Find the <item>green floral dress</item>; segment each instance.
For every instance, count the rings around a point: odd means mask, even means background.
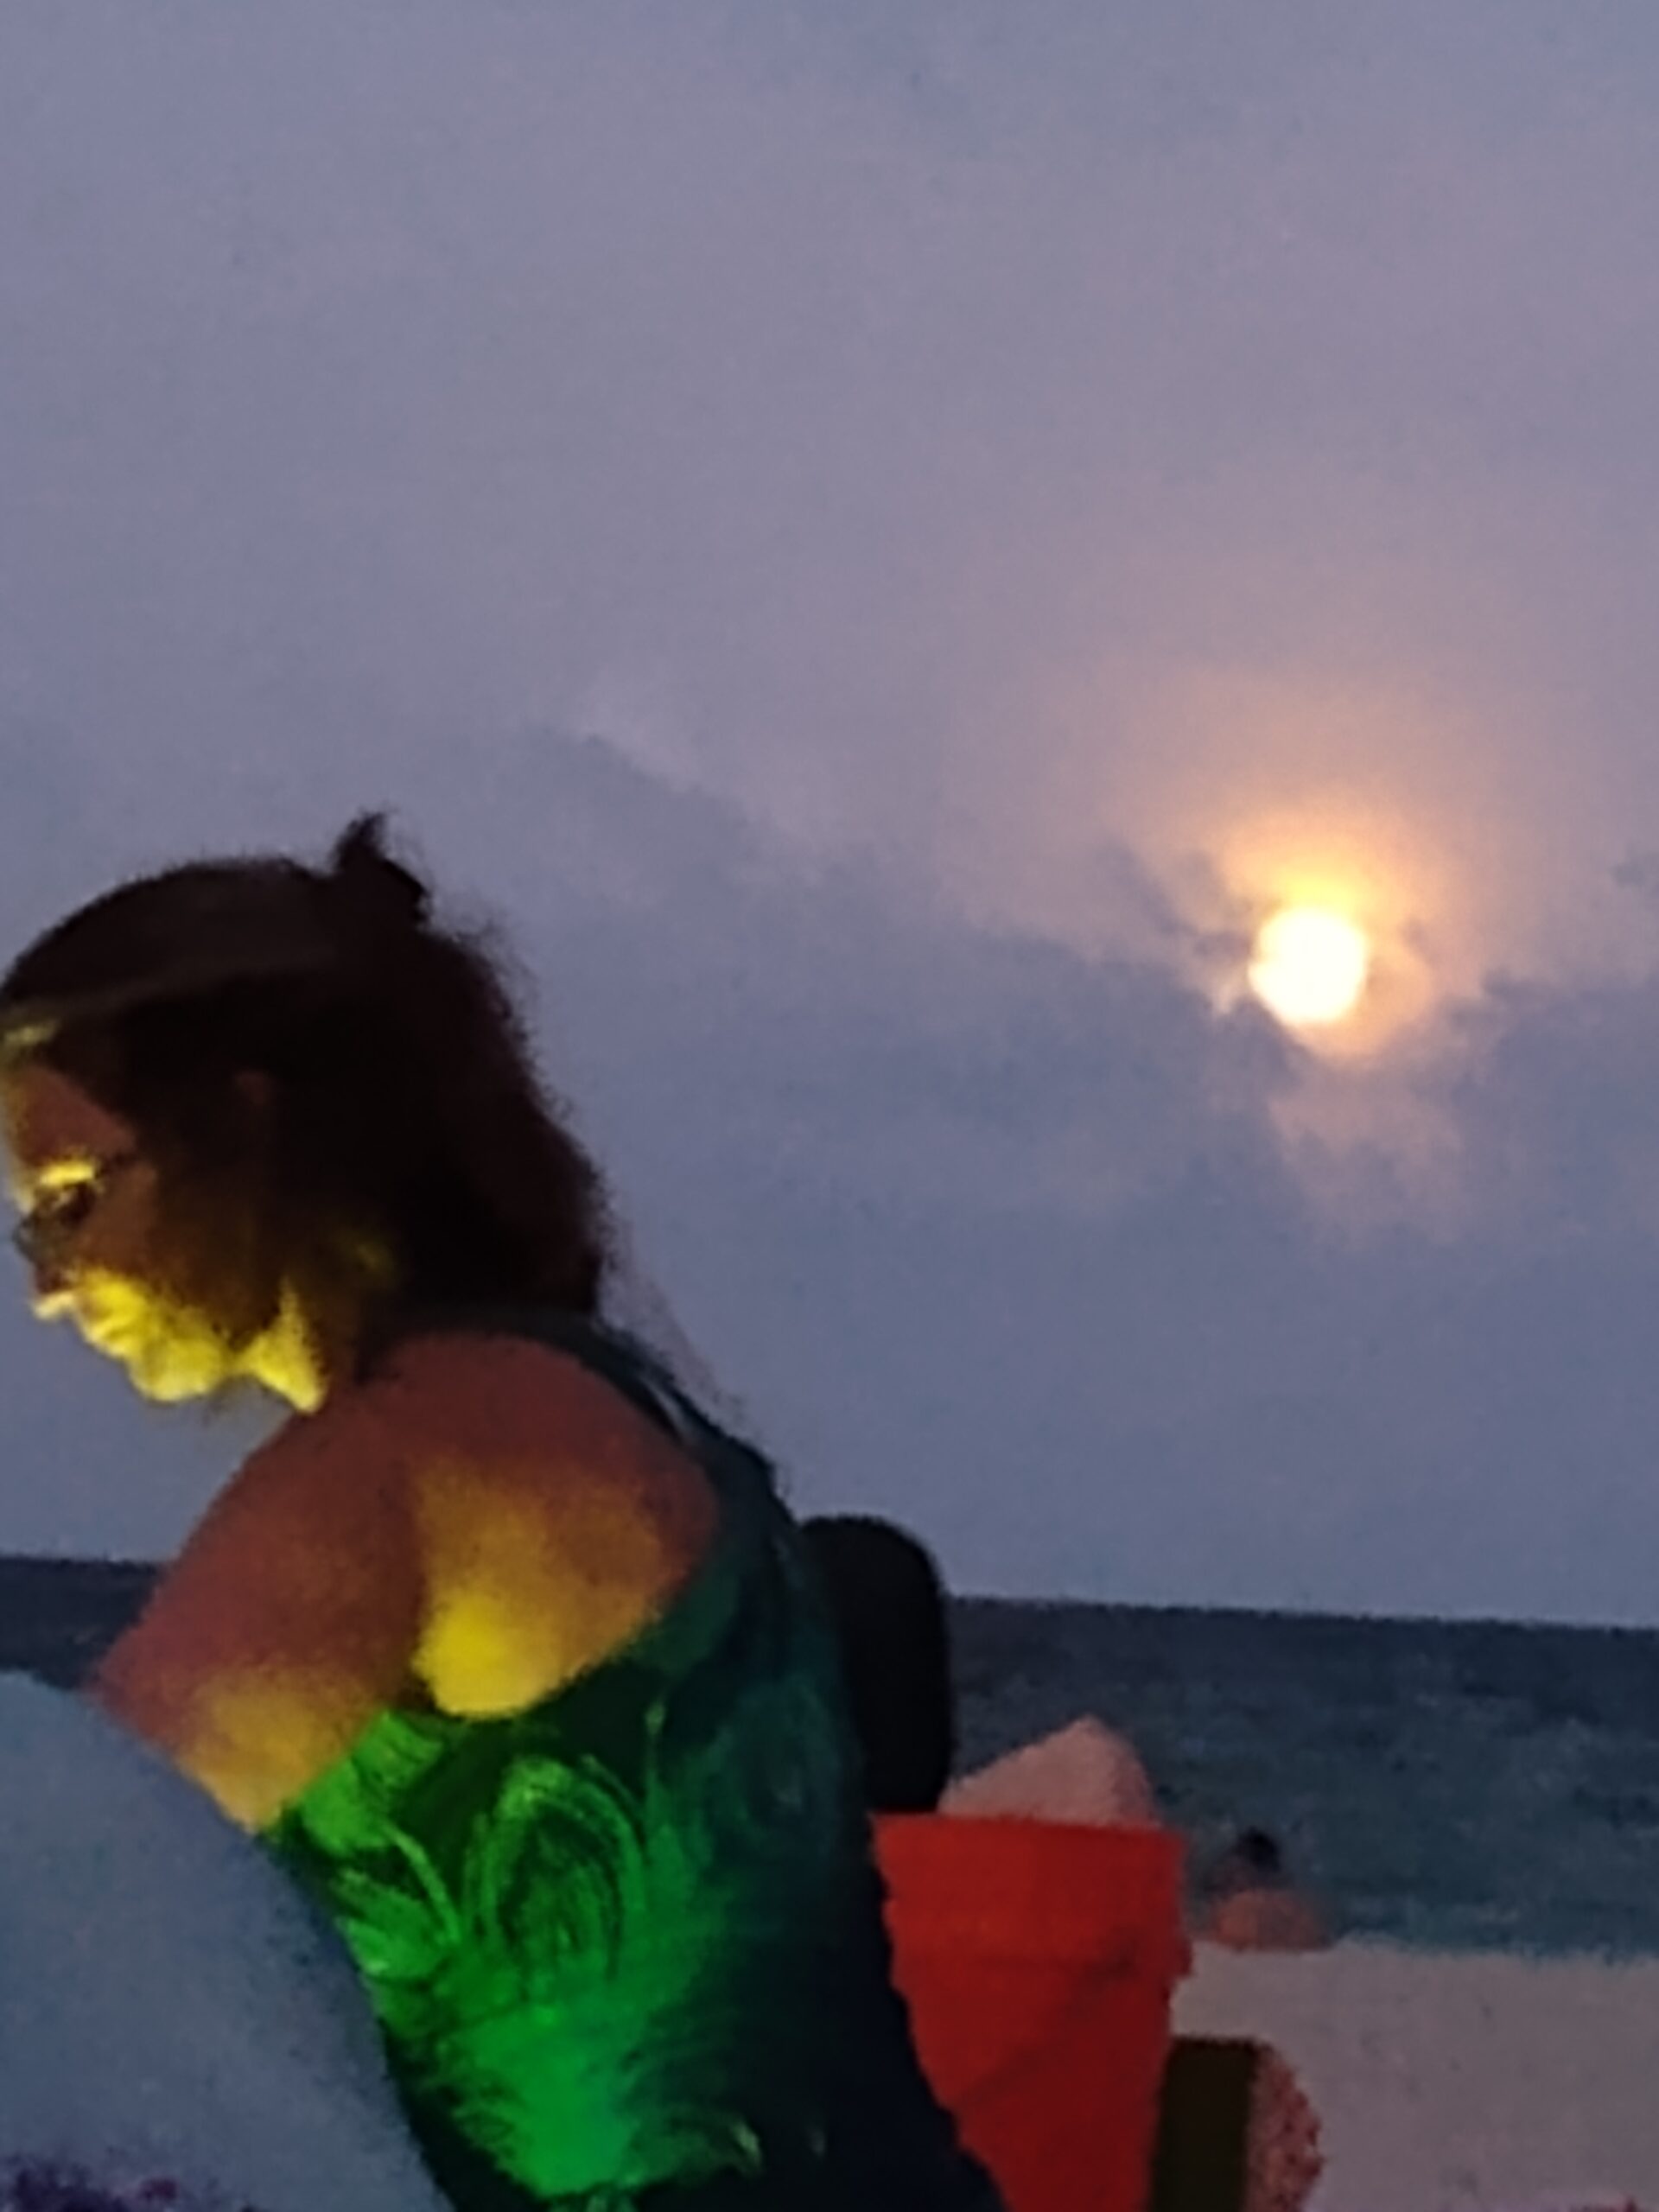
[[[329,1911],[370,1987],[410,2116],[436,2178],[463,2212],[519,2212],[531,2205],[626,2212],[995,2212],[996,2196],[925,2086],[895,1993],[835,1649],[797,1533],[760,1457],[706,1420],[637,1346],[588,1325],[513,1317],[465,1325],[544,1341],[580,1358],[680,1439],[716,1489],[721,1525],[709,1555],[671,1610],[629,1646],[543,1702],[503,1719],[468,1720],[425,1708],[387,1712],[267,1834],[271,1847]]]

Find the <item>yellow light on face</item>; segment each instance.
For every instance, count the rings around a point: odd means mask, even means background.
[[[1370,946],[1363,931],[1347,918],[1330,909],[1309,906],[1287,907],[1270,916],[1258,934],[1249,971],[1249,985],[1268,1010],[1288,1027],[1315,1027],[1339,1023],[1356,1011],[1364,993],[1371,965]]]

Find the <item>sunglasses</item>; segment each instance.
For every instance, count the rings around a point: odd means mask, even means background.
[[[38,1273],[51,1272],[62,1262],[121,1173],[138,1161],[142,1155],[135,1149],[116,1153],[97,1162],[89,1173],[43,1196],[22,1216],[11,1230],[11,1243],[29,1268]]]

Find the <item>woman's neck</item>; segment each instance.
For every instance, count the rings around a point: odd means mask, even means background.
[[[329,1299],[303,1299],[292,1284],[284,1284],[274,1319],[249,1346],[241,1362],[249,1377],[301,1413],[315,1413],[334,1390],[356,1373],[363,1331],[362,1300],[340,1295]]]

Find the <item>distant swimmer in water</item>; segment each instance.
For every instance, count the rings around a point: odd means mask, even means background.
[[[1304,1951],[1325,1948],[1331,1941],[1329,1929],[1316,1906],[1289,1883],[1280,1843],[1263,1829],[1251,1827],[1242,1831],[1209,1871],[1203,1885],[1205,1909],[1197,1933],[1205,1940],[1236,1950]]]

